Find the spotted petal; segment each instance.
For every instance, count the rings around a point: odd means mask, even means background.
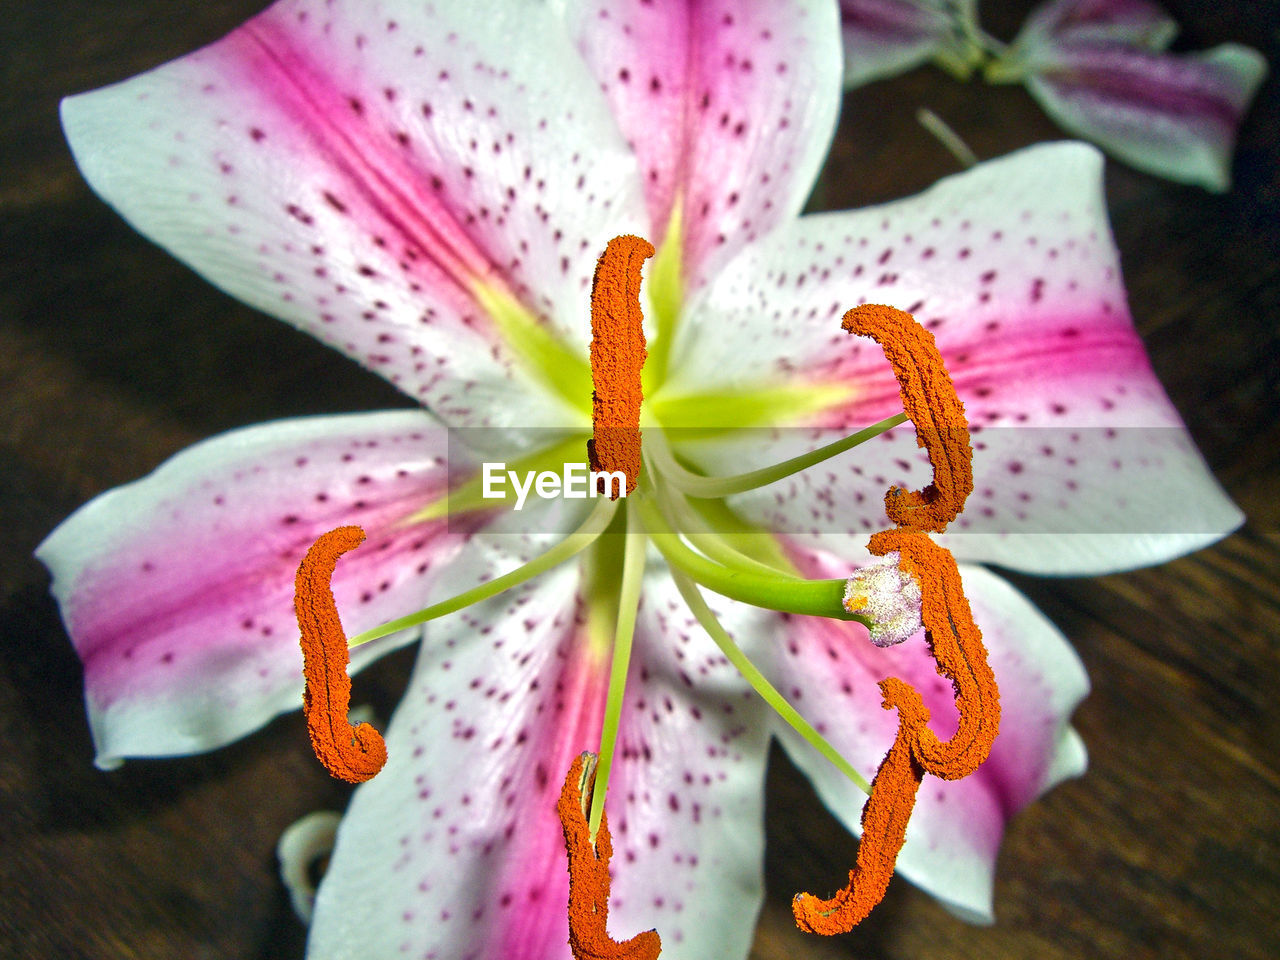
[[[565,772],[578,752],[597,749],[608,670],[608,648],[601,649],[576,595],[579,571],[564,566],[461,617],[429,626],[411,685],[387,732],[389,763],[377,777],[359,789],[340,828],[333,860],[319,891],[309,955],[334,960],[413,956],[483,960],[567,960],[567,861],[555,806]],[[693,629],[664,574],[653,572],[646,586],[608,803],[614,851],[609,930],[619,940],[655,926],[664,939],[664,953],[694,960],[744,956],[749,946],[752,913],[762,898],[762,785],[767,731],[756,702],[706,638]]]
[[[622,931],[657,924],[670,956],[700,960],[725,960],[747,956],[763,895],[764,779],[769,735],[768,710],[694,620],[665,571],[649,576],[638,623],[635,656],[618,747],[628,758],[610,791],[624,803],[615,838],[618,874],[614,888]],[[776,640],[779,616],[708,594],[704,597],[722,624],[751,655]]]
[[[1061,780],[1082,773],[1086,762],[1083,745],[1067,718],[1089,689],[1084,669],[1063,635],[1012,587],[982,567],[961,566],[965,591],[979,625],[1000,690],[1002,711],[1001,728],[989,759],[972,775],[952,783],[925,777],[898,861],[898,871],[968,920],[991,922],[992,886],[998,847],[1006,824],[1013,815]],[[921,634],[893,648],[874,648],[861,625],[795,616],[773,651],[774,674],[781,688],[792,692],[798,708],[869,779],[895,737],[897,713],[884,710],[877,681],[889,676],[901,677],[919,690],[933,717],[931,727],[943,738],[955,731],[954,691],[948,681],[938,675]],[[860,813],[865,797],[787,726],[777,723],[777,732],[792,758],[810,778],[823,802],[852,832],[860,832]],[[812,576],[842,576],[849,567],[830,555],[804,555],[799,562]],[[821,896],[844,882],[845,877],[813,878]]]
[[[229,293],[318,337],[382,375],[452,424],[561,425],[567,413],[546,389],[535,389],[525,350],[514,347],[510,326],[535,327],[585,351],[589,330],[587,295],[596,257],[611,236],[644,226],[636,164],[558,18],[541,6],[496,0],[433,4],[352,0],[282,0],[219,42],[129,81],[64,101],[63,122],[78,163],[92,187],[141,231]],[[584,363],[579,393],[589,396]]]
[[[858,211],[805,217],[745,252],[728,268],[700,306],[699,322],[687,324],[672,392],[747,390],[790,381],[827,385],[838,402],[807,420],[824,430],[785,429],[766,439],[749,432],[740,442],[702,450],[701,466],[712,473],[730,473],[770,463],[901,411],[898,387],[878,346],[840,331],[841,313],[862,302],[887,303],[912,312],[935,336],[972,423],[976,490],[964,515],[942,541],[961,559],[994,562],[1037,573],[1098,573],[1167,560],[1220,538],[1241,522],[1241,515],[1212,478],[1152,371],[1130,318],[1101,191],[1101,156],[1083,144],[1038,146],[946,179],[916,198]],[[892,483],[918,489],[929,481],[927,461],[906,425],[806,473],[738,498],[737,505],[749,519],[767,529],[819,541],[844,532],[863,534],[889,526],[881,500]]]
[[[682,210],[684,277],[696,287],[746,244],[799,213],[825,157],[834,129],[839,97],[839,42],[834,6],[815,0],[757,0],[728,4],[676,2],[654,4],[636,0],[570,3],[569,20],[580,50],[613,109],[623,135],[635,151],[643,181],[652,239],[662,240],[677,202]]]
[[[334,526],[362,524],[369,541],[339,564],[333,587],[347,630],[355,633],[419,607],[466,537],[466,525],[441,519],[415,522],[406,519],[442,493],[447,480],[445,430],[420,410],[395,412],[286,420],[223,434],[185,450],[139,481],[104,493],[67,518],[39,547],[36,555],[53,572],[53,589],[73,643],[84,664],[86,697],[99,767],[113,768],[126,757],[184,754],[212,749],[250,732],[278,714],[302,705],[301,655],[291,599],[298,563],[314,539]],[[408,630],[352,651],[353,670],[361,668],[388,650],[416,639],[421,631]]]

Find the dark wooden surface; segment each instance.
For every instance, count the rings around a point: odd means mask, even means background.
[[[20,958],[301,958],[304,939],[275,874],[273,847],[282,828],[306,811],[343,805],[346,793],[311,760],[300,716],[284,717],[236,746],[203,757],[132,763],[109,775],[92,767],[79,670],[31,549],[65,514],[96,493],[144,474],[171,453],[220,430],[283,416],[403,406],[396,392],[320,346],[223,296],[139,237],[91,195],[76,172],[56,124],[57,97],[123,78],[214,39],[262,6],[259,0],[63,2],[10,4],[0,55],[0,252],[0,709],[0,956]],[[1011,578],[1077,645],[1095,688],[1075,718],[1093,757],[1088,775],[1055,791],[1013,823],[999,861],[994,928],[968,927],[901,882],[858,933],[828,941],[800,935],[789,920],[788,897],[818,875],[840,876],[856,847],[779,754],[769,775],[767,897],[752,958],[1262,958],[1280,956],[1280,713],[1275,706],[1280,618],[1280,454],[1280,281],[1280,110],[1273,79],[1243,132],[1233,193],[1217,197],[1109,165],[1108,194],[1134,312],[1158,372],[1217,475],[1250,518],[1242,531],[1213,548],[1156,569],[1092,579]],[[824,207],[850,207],[912,193],[954,169],[954,162],[911,119],[917,105],[933,107],[985,158],[1057,134],[1020,90],[962,86],[927,68],[847,99],[839,136],[818,195]],[[1235,39],[1263,48],[1277,64],[1276,3],[1171,3],[1193,48]],[[405,651],[363,675],[361,690],[386,717],[401,691],[411,656]],[[993,31],[1008,36],[1030,4],[984,2]]]

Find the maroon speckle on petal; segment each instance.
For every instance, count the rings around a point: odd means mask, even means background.
[[[305,225],[311,226],[314,222],[314,218],[305,211],[296,205],[290,203],[285,209],[288,214]]]

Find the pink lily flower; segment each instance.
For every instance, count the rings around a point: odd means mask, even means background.
[[[977,29],[973,2],[951,4],[938,0],[841,0],[847,87],[897,73],[930,59],[964,79],[978,65],[989,83],[1022,83],[1050,117],[1066,130],[1100,145],[1113,156],[1145,172],[1218,191],[1228,190],[1236,133],[1267,70],[1265,59],[1254,49],[1232,42],[1195,55],[1167,53],[1178,27],[1159,6],[1146,0],[1051,0],[1033,11],[1012,43],[1006,46]]]
[[[444,498],[461,464],[487,456],[562,457],[589,433],[588,294],[594,261],[611,237],[632,231],[660,248],[647,270],[646,444],[666,430],[675,456],[709,476],[762,467],[899,412],[896,385],[882,357],[837,329],[841,311],[862,301],[891,302],[916,313],[935,333],[975,429],[974,506],[947,534],[1003,693],[1002,734],[977,774],[921,793],[898,867],[964,917],[989,921],[995,852],[1006,820],[1054,784],[1085,769],[1085,750],[1067,720],[1088,682],[1064,636],[983,562],[1044,574],[1094,574],[1161,562],[1221,538],[1242,519],[1206,469],[1150,368],[1130,318],[1101,194],[1101,156],[1082,144],[1046,145],[976,167],[908,200],[858,211],[798,216],[831,139],[840,93],[837,7],[819,0],[704,5],[607,2],[552,10],[499,0],[453,5],[285,0],[210,47],[127,82],[65,101],[63,123],[85,178],[134,225],[225,290],[342,350],[422,402],[422,410],[282,420],[211,438],[78,510],[38,548],[81,661],[98,765],[214,749],[301,705],[301,659],[291,601],[297,561],[321,532],[359,523],[369,541],[339,564],[333,588],[350,635],[513,572],[584,520],[563,501],[476,510]],[[650,557],[642,583],[627,585],[621,551],[599,539],[572,560],[436,624],[409,626],[352,649],[353,671],[394,647],[423,641],[413,679],[387,731],[388,766],[355,793],[317,899],[308,950],[316,957],[565,958],[567,874],[554,800],[573,756],[597,747],[610,679],[609,633],[619,608],[638,608],[608,803],[615,851],[610,927],[623,932],[658,927],[673,957],[745,958],[762,895],[762,785],[768,739],[777,735],[834,813],[855,832],[863,797],[848,778],[760,701],[687,607],[676,578],[696,572],[667,555]],[[894,674],[916,684],[943,726],[954,712],[920,641],[878,650],[860,625],[783,614],[712,595],[709,607],[740,647],[862,777],[871,775],[893,736],[874,681]],[[916,487],[929,469],[909,430],[900,430],[771,485],[702,499],[707,533],[810,576],[842,576],[867,561],[865,534],[888,525],[880,498],[891,482]],[[645,476],[676,499],[700,481],[672,461],[649,461]]]

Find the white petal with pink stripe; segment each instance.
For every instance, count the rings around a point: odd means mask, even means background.
[[[502,3],[404,4],[282,2],[212,46],[126,82],[64,101],[62,119],[79,165],[94,188],[140,230],[233,295],[318,337],[385,377],[452,425],[564,425],[569,411],[540,385],[485,312],[476,286],[514,298],[546,331],[582,349],[589,337],[588,296],[596,256],[612,235],[644,229],[644,211],[634,159],[556,18],[537,6],[517,9]]]
[[[949,178],[917,197],[859,211],[805,217],[756,244],[730,265],[698,307],[697,322],[685,324],[669,391],[765,388],[795,379],[844,389],[843,401],[801,422],[823,429],[790,429],[707,445],[701,463],[712,473],[737,473],[794,455],[901,410],[897,384],[879,346],[841,331],[841,313],[862,302],[882,302],[910,311],[933,333],[966,408],[974,436],[975,495],[943,542],[961,559],[994,562],[1037,573],[1100,573],[1167,559],[1218,539],[1243,520],[1204,464],[1151,369],[1129,314],[1101,190],[1099,153],[1083,144],[1038,146]],[[889,526],[881,501],[890,484],[919,489],[929,481],[928,459],[906,424],[849,454],[782,482],[737,497],[734,505],[764,529],[818,539],[845,532],[868,533]]]
[[[292,603],[296,567],[315,537],[336,526],[357,523],[365,527],[369,541],[340,565],[333,586],[346,628],[353,634],[420,605],[437,590],[440,575],[469,538],[467,524],[445,519],[412,521],[408,518],[442,494],[447,478],[445,429],[421,410],[382,413],[279,421],[214,437],[177,454],[146,478],[105,493],[82,507],[41,544],[36,555],[53,572],[53,590],[85,670],[86,699],[100,767],[117,767],[125,757],[183,754],[208,750],[238,738],[302,702],[301,654]],[[393,648],[417,639],[420,630],[408,630],[352,651],[353,671]]]
[[[580,53],[598,81],[637,162],[647,204],[653,242],[662,242],[676,203],[682,208],[684,277],[692,288],[702,285],[742,248],[798,214],[829,147],[838,108],[839,26],[832,5],[811,0],[753,0],[702,4],[646,3],[641,0],[570,3],[570,22]]]

